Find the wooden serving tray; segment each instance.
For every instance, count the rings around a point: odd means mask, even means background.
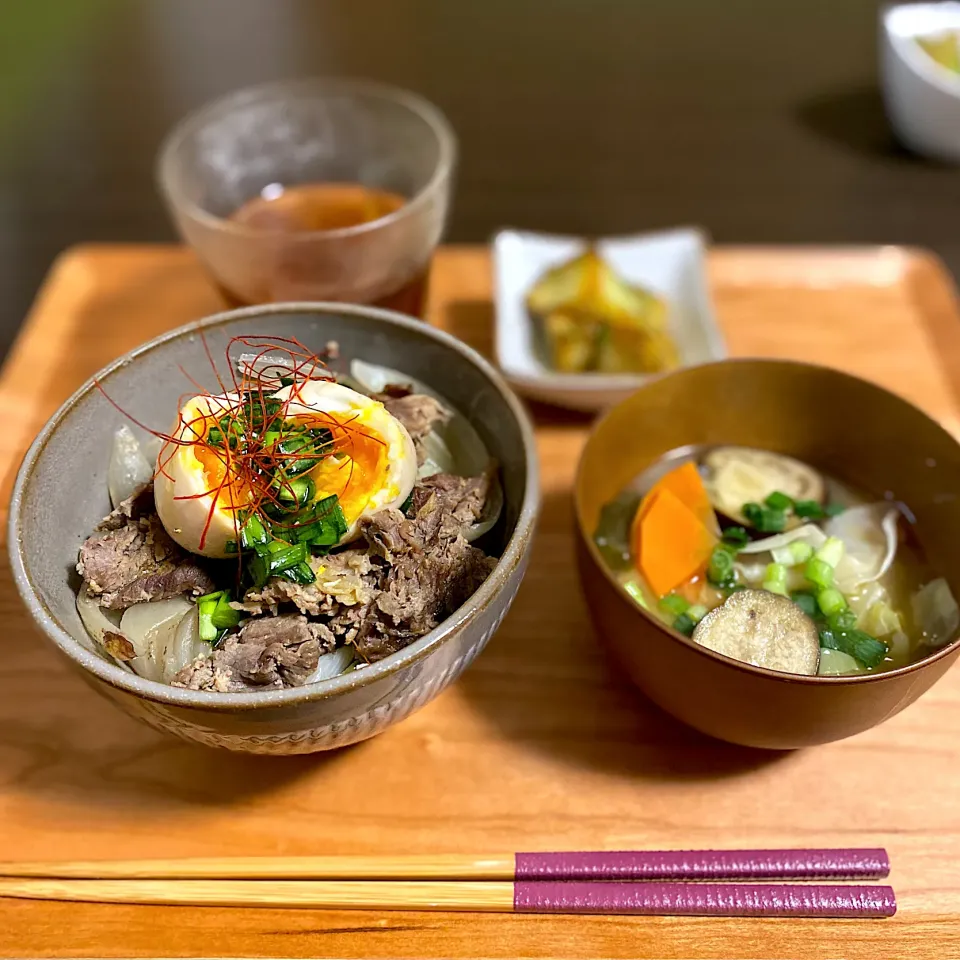
[[[553,849],[886,845],[901,909],[891,921],[815,921],[474,915],[175,908],[0,901],[0,956],[677,957],[948,957],[960,941],[960,671],[953,671],[919,702],[879,728],[839,744],[786,754],[761,753],[713,742],[675,723],[624,683],[599,653],[575,579],[569,487],[588,421],[537,407],[545,503],[532,564],[513,609],[487,650],[452,690],[382,737],[336,753],[285,759],[230,755],[178,742],[137,724],[92,692],[31,626],[15,592],[4,553],[0,573],[0,857],[14,859],[337,853],[476,852]],[[797,357],[830,364],[877,381],[914,401],[953,429],[960,423],[960,320],[952,286],[938,262],[922,252],[886,247],[853,249],[718,248],[709,257],[714,298],[733,354]],[[7,497],[21,454],[41,423],[80,382],[116,355],[164,330],[219,309],[218,299],[189,252],[168,246],[84,246],[58,260],[0,377],[0,454]],[[491,344],[490,265],[483,248],[449,248],[437,255],[430,319],[489,353]]]

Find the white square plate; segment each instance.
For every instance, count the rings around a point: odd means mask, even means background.
[[[656,374],[557,373],[548,368],[537,355],[533,324],[525,305],[526,294],[545,271],[578,255],[587,246],[583,238],[504,230],[494,237],[496,360],[503,374],[517,391],[533,399],[581,411],[599,411],[630,395]],[[706,272],[704,233],[696,229],[685,228],[665,232],[602,239],[596,244],[600,253],[620,275],[659,294],[667,301],[669,329],[677,344],[683,367],[725,358],[727,351],[710,302]]]

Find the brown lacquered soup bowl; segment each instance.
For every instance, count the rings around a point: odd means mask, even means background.
[[[840,740],[875,726],[910,705],[945,673],[960,653],[958,640],[909,666],[887,672],[851,677],[797,676],[754,667],[708,650],[660,622],[633,602],[604,563],[592,539],[601,507],[665,454],[689,445],[733,444],[767,449],[795,457],[877,499],[890,497],[903,501],[916,516],[915,532],[935,570],[947,580],[954,594],[960,597],[960,444],[933,420],[901,398],[867,382],[830,369],[786,361],[734,360],[680,370],[654,381],[611,410],[595,428],[583,452],[575,484],[579,571],[595,629],[638,687],[661,708],[700,731],[727,741],[760,748],[789,749]]]
[[[14,582],[40,630],[94,688],[130,714],[159,729],[196,743],[239,751],[272,754],[307,753],[339,747],[372,737],[414,712],[449,686],[483,649],[511,605],[528,562],[539,499],[536,453],[531,424],[515,396],[485,359],[452,336],[413,319],[379,309],[341,304],[291,303],[235,310],[167,333],[118,359],[81,387],[47,423],[27,453],[19,472],[10,505],[9,546]],[[339,342],[341,355],[391,367],[429,384],[470,420],[499,466],[505,505],[495,528],[488,535],[489,550],[501,558],[489,577],[465,603],[435,629],[399,651],[363,669],[300,687],[230,694],[182,689],[142,678],[111,661],[86,632],[75,608],[79,546],[109,509],[106,475],[114,431],[127,422],[97,387],[98,382],[112,399],[140,422],[166,429],[191,383],[215,393],[221,388],[210,366],[200,334],[214,357],[243,350],[232,337],[295,337],[317,353],[331,340]]]

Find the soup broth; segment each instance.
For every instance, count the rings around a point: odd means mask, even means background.
[[[960,613],[948,586],[930,566],[915,535],[908,506],[892,501],[877,501],[806,465],[769,452],[727,447],[679,449],[661,459],[604,508],[594,538],[608,566],[630,596],[659,620],[714,650],[755,665],[789,672],[839,675],[870,673],[906,666],[952,641],[960,627]]]

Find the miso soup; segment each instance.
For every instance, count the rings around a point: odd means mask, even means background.
[[[915,537],[906,504],[871,500],[800,461],[764,450],[723,446],[673,452],[649,469],[603,509],[594,537],[600,552],[629,595],[661,621],[711,650],[753,665],[796,674],[830,676],[866,674],[905,666],[952,642],[960,628],[960,611],[948,584],[930,568]]]

